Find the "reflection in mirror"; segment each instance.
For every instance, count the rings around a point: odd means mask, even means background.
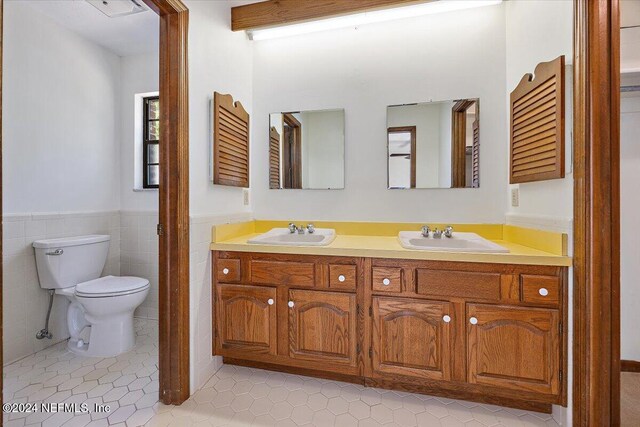
[[[329,110],[309,111],[270,114],[269,151],[269,188],[274,189],[344,189],[344,109]]]
[[[391,106],[387,108],[388,174],[388,189],[429,188],[479,188],[479,152],[480,148],[479,99],[465,99],[460,100]]]

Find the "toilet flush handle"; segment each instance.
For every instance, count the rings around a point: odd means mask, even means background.
[[[60,249],[56,249],[52,252],[46,252],[46,255],[51,256],[58,256],[63,254],[64,252],[64,250],[59,248]]]

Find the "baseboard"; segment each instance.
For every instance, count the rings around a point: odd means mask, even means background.
[[[621,360],[621,371],[624,372],[640,372],[640,361],[628,360]]]

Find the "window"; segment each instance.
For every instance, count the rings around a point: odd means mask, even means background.
[[[159,98],[158,96],[143,98],[143,110],[144,108],[143,120],[143,188],[148,189],[159,188],[159,154],[160,132],[160,121]]]

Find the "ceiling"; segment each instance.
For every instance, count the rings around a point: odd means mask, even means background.
[[[157,52],[159,39],[159,19],[156,13],[150,10],[141,13],[114,18],[108,17],[84,0],[39,0],[26,2],[33,8],[48,16],[62,26],[67,28],[83,37],[112,51],[119,56],[126,56],[144,53]]]

